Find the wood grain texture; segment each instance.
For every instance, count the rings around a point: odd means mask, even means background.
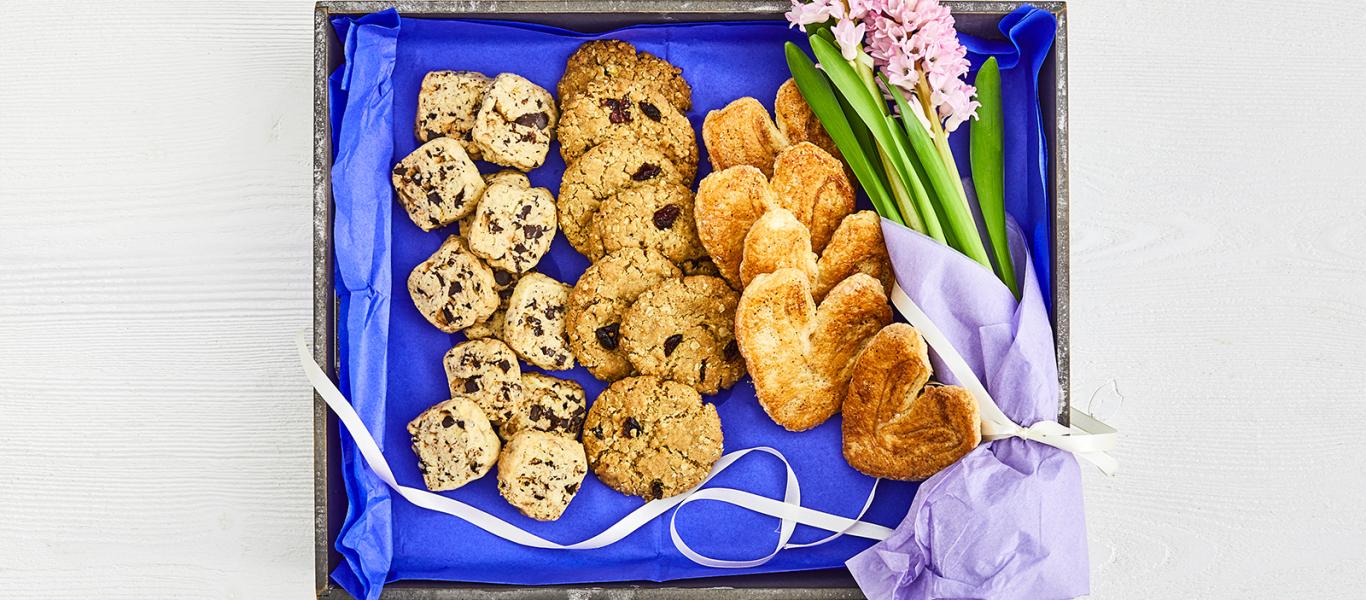
[[[289,344],[310,322],[311,2],[185,4],[143,1],[108,3],[15,3],[6,7],[0,45],[0,598],[303,598],[312,596],[311,406]],[[1074,0],[1070,7],[1073,288],[1073,398],[1084,408],[1089,398],[1124,431],[1119,478],[1086,475],[1094,598],[1356,598],[1366,584],[1366,472],[1359,426],[1366,417],[1366,241],[1365,69],[1354,54],[1366,13],[1338,2],[1168,3]]]

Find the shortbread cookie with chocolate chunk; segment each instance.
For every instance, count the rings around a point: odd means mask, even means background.
[[[424,143],[443,136],[459,141],[472,159],[479,160],[481,151],[472,138],[472,131],[484,94],[492,80],[479,72],[442,70],[429,72],[424,77],[419,91],[415,129],[416,137]]]
[[[638,52],[634,46],[627,42],[619,40],[594,40],[582,44],[568,59],[563,76],[556,88],[562,105],[566,105],[585,93],[593,82],[620,80],[630,80],[650,89],[666,99],[680,111],[685,112],[691,108],[691,89],[682,76],[682,71],[666,61],[646,52]]]
[[[620,344],[621,326],[626,312],[641,294],[662,281],[679,277],[681,272],[668,258],[652,250],[625,248],[606,256],[586,269],[570,293],[566,318],[570,345],[575,357],[596,379],[613,381],[632,374],[634,370]]]
[[[485,259],[490,267],[513,273],[523,273],[534,267],[549,250],[556,230],[556,210],[553,196],[544,188],[522,187],[517,179],[509,178],[489,185],[479,203],[467,237],[471,251]]]
[[[872,336],[891,321],[891,311],[881,284],[869,275],[855,274],[837,285],[818,307],[812,299],[808,277],[798,269],[781,269],[773,273],[760,275],[742,293],[735,319],[735,336],[753,381],[760,405],[774,422],[791,431],[803,431],[819,425],[838,412],[847,390],[854,361]]]
[[[553,98],[546,90],[515,74],[503,73],[496,77],[485,94],[476,118],[472,134],[475,143],[480,147],[483,159],[493,163],[529,171],[542,165],[548,151],[559,117]]]
[[[498,488],[501,495],[511,504],[527,516],[540,521],[553,521],[560,517],[577,493],[587,472],[587,463],[583,446],[574,439],[539,431],[529,430],[514,435],[503,449],[499,459]]]
[[[789,145],[788,140],[777,128],[765,107],[752,97],[743,97],[732,102],[722,109],[710,111],[706,117],[702,129],[703,138],[714,171],[720,171],[738,165],[749,165],[757,168],[768,177],[773,173],[774,159],[780,151]]]
[[[517,402],[511,418],[499,431],[506,438],[522,431],[535,430],[577,439],[581,431],[587,408],[586,396],[582,387],[576,382],[539,373],[527,372],[521,375],[521,400]]]
[[[550,370],[565,370],[574,367],[574,362],[565,332],[565,313],[570,287],[540,273],[528,273],[518,282],[510,299],[504,322],[504,341],[526,361],[540,368]]]
[[[592,224],[601,203],[627,188],[659,182],[669,182],[684,185],[690,183],[658,147],[644,139],[623,138],[609,140],[590,149],[566,168],[560,185],[557,203],[560,230],[575,249],[586,256],[596,258],[603,254],[602,245]]]
[[[870,476],[906,480],[924,480],[966,455],[981,442],[978,406],[971,394],[963,387],[927,385],[931,372],[927,346],[918,331],[910,325],[898,323],[886,326],[874,336],[854,363],[848,392],[843,403],[843,455],[852,467]]]
[[[407,425],[415,453],[419,459],[418,468],[422,472],[425,486],[432,491],[446,491],[456,489],[487,474],[498,460],[500,443],[490,423],[478,405],[466,398],[455,398],[431,407]]]
[[[459,141],[449,138],[437,138],[422,145],[397,164],[392,171],[392,180],[398,200],[414,223],[426,232],[455,222],[473,211],[486,185]]]
[[[451,234],[432,256],[414,268],[408,279],[408,290],[418,311],[437,328],[448,333],[453,333],[489,317],[498,307],[499,301],[493,273],[480,258],[469,252],[462,238]]]
[[[494,426],[499,429],[512,417],[523,395],[521,370],[516,354],[503,342],[496,339],[477,339],[458,344],[449,350],[442,361],[452,395],[465,397],[477,403]]]

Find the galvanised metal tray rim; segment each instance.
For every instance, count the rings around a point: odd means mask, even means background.
[[[313,329],[314,359],[336,378],[335,292],[333,288],[331,170],[332,158],[327,77],[342,60],[330,19],[340,15],[361,15],[393,8],[404,16],[428,18],[507,18],[584,30],[606,30],[634,23],[733,20],[776,20],[790,7],[787,1],[717,0],[672,1],[668,0],[520,0],[414,1],[324,0],[316,3],[314,17],[314,118]],[[842,599],[863,597],[845,572],[821,571],[723,577],[656,584],[648,582],[528,587],[430,582],[396,582],[385,587],[383,598],[435,600],[453,599],[650,598]],[[1059,24],[1052,54],[1040,76],[1040,90],[1053,90],[1053,95],[1042,94],[1046,131],[1052,150],[1050,179],[1054,206],[1054,318],[1060,390],[1059,419],[1064,419],[1070,403],[1068,169],[1067,122],[1067,22],[1065,1],[1026,2],[945,0],[962,26],[977,17],[1002,16],[1025,4],[1053,13]],[[339,464],[332,456],[339,431],[323,400],[314,394],[315,577],[317,598],[344,598],[347,594],[328,576],[336,565],[335,534],[344,510],[343,490],[331,483],[340,477]]]

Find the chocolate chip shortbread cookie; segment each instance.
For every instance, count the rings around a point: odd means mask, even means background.
[[[424,231],[430,231],[454,222],[472,212],[486,185],[459,141],[448,138],[437,138],[422,145],[398,163],[392,170],[392,181],[399,201],[413,222]]]
[[[472,159],[479,159],[481,151],[473,142],[471,133],[485,92],[493,80],[477,71],[430,71],[424,76],[419,93],[415,129],[416,137],[424,142],[443,137],[453,138],[459,141]]]
[[[651,500],[680,494],[699,484],[722,454],[723,442],[721,422],[714,406],[704,402],[694,389],[679,383],[649,376],[623,379],[612,384],[598,397],[589,411],[584,430],[584,444],[590,466],[603,483],[623,493]]]
[[[736,342],[734,331],[735,313],[739,295],[719,277],[690,276],[664,281],[640,295],[625,314],[621,325],[621,343],[630,362],[642,374],[659,376],[689,385],[705,395],[730,387],[745,374],[745,364]]]
[[[590,149],[567,168],[561,181],[557,203],[560,228],[566,238],[580,253],[590,257],[602,256],[601,243],[592,225],[594,217],[603,201],[626,188],[658,181],[665,181],[685,185],[689,182],[660,149],[646,140],[622,138],[609,140]]]
[[[549,250],[556,230],[556,212],[554,199],[546,188],[521,187],[519,179],[507,178],[489,185],[477,207],[467,237],[471,251],[484,258],[491,267],[512,273],[522,273],[535,266]]]
[[[503,330],[506,312],[516,281],[520,278],[499,270],[495,270],[494,275],[496,283],[500,273],[508,276],[509,286],[497,291],[500,299],[497,309],[488,317],[464,329],[463,332],[468,339],[496,338],[500,340],[504,338]]]
[[[521,400],[517,404],[511,418],[500,430],[504,437],[512,436],[522,431],[535,430],[577,439],[581,431],[587,408],[586,396],[582,386],[571,380],[561,379],[539,373],[528,372],[521,375]]]
[[[415,267],[408,279],[408,289],[418,311],[437,328],[448,333],[453,333],[487,318],[497,309],[499,303],[493,272],[476,256],[468,251],[463,240],[459,236],[451,235],[433,255]]]
[[[697,234],[692,193],[686,186],[665,182],[631,187],[604,201],[594,219],[595,227],[604,253],[635,247],[656,250],[676,263],[708,256]]]
[[[481,150],[483,159],[493,163],[526,171],[539,167],[544,161],[558,121],[558,113],[552,96],[546,90],[515,74],[503,73],[496,77],[485,94],[475,121],[472,137]]]
[[[566,104],[583,94],[593,82],[629,79],[651,89],[663,97],[681,111],[688,111],[691,106],[691,89],[681,75],[681,69],[649,53],[639,52],[630,43],[618,40],[594,40],[581,45],[568,59],[564,74],[556,88],[562,104]]]
[[[452,395],[465,397],[477,403],[494,426],[500,429],[512,416],[523,394],[521,369],[516,355],[504,342],[494,339],[476,339],[459,344],[450,349],[442,360]]]
[[[407,429],[412,438],[413,449],[419,460],[418,466],[427,488],[433,491],[453,490],[486,474],[498,460],[500,442],[488,420],[477,404],[467,398],[455,398],[431,407],[408,424]]]
[[[586,269],[570,293],[566,317],[570,345],[575,357],[598,379],[611,382],[631,374],[635,371],[620,344],[620,329],[624,315],[639,295],[662,281],[679,277],[679,269],[664,256],[652,250],[626,248],[608,255]]]
[[[565,333],[565,313],[570,287],[540,273],[529,273],[518,282],[510,299],[504,323],[504,341],[526,361],[538,367],[549,370],[563,370],[573,368],[574,362]]]
[[[571,164],[593,147],[612,139],[648,140],[660,149],[689,182],[695,177],[697,162],[697,149],[695,133],[685,116],[658,94],[636,86],[629,80],[594,83],[585,94],[564,105],[563,119],[558,132],[561,154],[566,164]]]
[[[531,430],[522,432],[513,437],[504,448],[499,459],[498,488],[501,495],[511,504],[527,516],[542,521],[558,520],[579,489],[588,469],[583,446],[573,439],[544,432]]]

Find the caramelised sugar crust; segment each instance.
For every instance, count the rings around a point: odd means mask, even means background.
[[[711,173],[700,182],[695,200],[695,216],[699,240],[705,248],[723,277],[736,289],[744,288],[740,273],[745,236],[752,226],[776,201],[765,176],[755,167],[742,165]]]
[[[621,327],[626,312],[641,294],[663,281],[680,277],[679,268],[662,255],[654,251],[637,248],[627,248],[607,255],[586,269],[570,293],[567,307],[566,322],[570,345],[576,359],[595,377],[604,381],[614,381],[635,372],[620,343]]]
[[[558,132],[561,154],[566,164],[571,164],[593,147],[613,139],[646,140],[658,147],[680,172],[685,182],[691,182],[696,174],[698,152],[694,130],[685,115],[653,91],[628,80],[593,83],[584,94],[562,105],[562,120]]]
[[[473,141],[479,146],[483,160],[529,172],[543,164],[559,120],[559,115],[553,98],[548,91],[515,74],[503,73],[495,78],[484,95],[472,132]]]
[[[689,386],[655,377],[643,376],[623,379],[611,384],[590,407],[584,430],[584,444],[590,467],[603,483],[620,492],[650,500],[677,495],[699,484],[722,454],[723,438],[720,419],[714,406],[704,402],[699,394]]]
[[[835,285],[856,273],[864,273],[877,279],[885,290],[890,290],[894,282],[894,274],[883,236],[880,217],[874,212],[865,210],[848,215],[841,222],[819,259],[816,279],[813,288],[813,296],[818,301],[824,299]]]
[[[499,303],[493,272],[476,256],[468,251],[462,238],[451,234],[432,256],[415,267],[408,279],[408,290],[417,310],[431,323],[444,332],[453,333],[487,318],[497,310]]]
[[[539,273],[528,273],[518,282],[509,301],[503,328],[504,340],[520,357],[535,366],[548,370],[566,370],[574,367],[574,362],[565,331],[565,315],[570,287],[547,276]]]
[[[778,153],[789,145],[788,140],[777,128],[765,107],[752,97],[742,97],[732,102],[722,109],[710,111],[704,119],[702,134],[714,172],[740,165],[749,165],[757,168],[767,177],[773,174],[774,160]]]
[[[777,155],[770,184],[779,205],[791,211],[810,231],[813,250],[819,253],[823,251],[842,220],[855,209],[855,196],[852,186],[845,173],[842,163],[814,144],[800,143],[785,149]]]
[[[577,493],[588,470],[583,446],[572,439],[536,430],[525,430],[512,437],[503,449],[499,459],[498,488],[503,498],[527,516],[540,521],[554,521],[561,516]]]
[[[811,247],[810,236],[805,226],[787,209],[773,207],[757,220],[746,235],[741,265],[741,281],[746,287],[757,275],[773,272],[781,268],[796,268],[814,282],[817,278],[817,258]]]
[[[484,94],[493,80],[479,72],[442,70],[429,72],[424,76],[418,96],[415,127],[415,136],[423,142],[442,137],[446,137],[458,140],[471,158],[476,160],[480,159],[481,149],[473,142],[472,131]]]
[[[485,188],[485,184],[474,164],[458,141],[450,138],[438,138],[421,145],[392,168],[391,179],[399,202],[413,222],[424,231],[430,231],[455,222],[473,211]]]
[[[603,202],[594,218],[594,226],[605,254],[627,248],[643,248],[657,251],[676,263],[704,258],[707,254],[697,234],[694,213],[694,195],[686,186],[667,182],[658,182],[626,188]]]
[[[628,359],[639,373],[661,377],[689,385],[705,395],[732,387],[745,373],[745,364],[735,340],[735,324],[738,295],[721,278],[705,276],[689,276],[662,281],[641,294],[625,313],[621,328],[621,343]]]
[[[583,94],[596,82],[619,80],[629,80],[656,93],[667,100],[681,112],[687,112],[691,107],[691,89],[682,76],[682,70],[649,53],[639,51],[630,43],[619,40],[595,40],[584,43],[569,57],[562,77],[557,87],[557,93],[562,103],[567,104]]]
[[[835,158],[843,162],[842,156],[834,142],[802,96],[793,79],[789,78],[779,89],[776,95],[774,106],[776,125],[790,143],[794,145],[806,142],[815,144]],[[852,179],[852,172],[845,166],[846,175]]]
[[[812,299],[808,277],[799,270],[789,268],[758,276],[743,292],[735,316],[735,333],[739,348],[753,379],[759,403],[774,422],[791,431],[803,431],[820,424],[838,412],[846,392],[855,358],[872,336],[891,321],[891,311],[881,284],[869,275],[855,274],[837,285],[818,307]]]
[[[602,241],[597,235],[593,220],[603,202],[627,188],[659,182],[668,182],[683,185],[690,183],[661,150],[650,142],[642,139],[621,138],[608,140],[590,149],[567,167],[561,182],[557,202],[559,226],[566,238],[576,250],[592,259],[603,256]]]
[[[467,398],[457,397],[431,407],[416,417],[407,427],[426,487],[432,491],[446,491],[456,489],[487,474],[498,459],[500,442],[487,418],[477,404]]]
[[[923,480],[935,474],[971,451],[981,442],[978,408],[975,400],[966,389],[955,386],[926,386],[931,373],[927,347],[918,331],[909,325],[897,323],[885,327],[874,336],[855,362],[849,387],[843,405],[843,455],[852,467],[870,476],[906,480]]]
[[[523,395],[522,375],[516,354],[502,341],[490,338],[466,341],[451,348],[443,358],[443,364],[452,396],[464,396],[475,402],[483,411],[495,428],[501,428],[512,416]]]

